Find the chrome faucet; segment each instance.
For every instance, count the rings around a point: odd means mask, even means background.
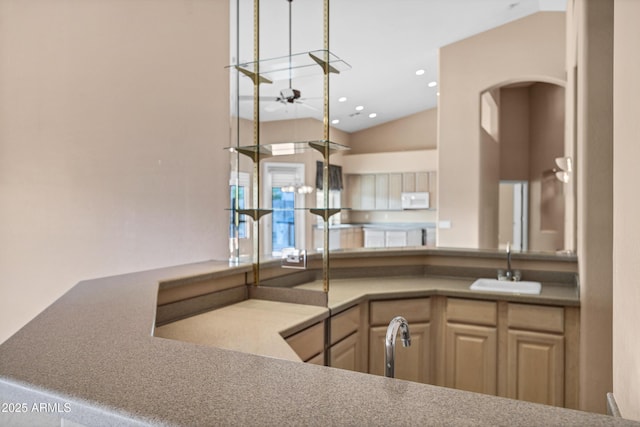
[[[392,378],[394,377],[395,358],[395,345],[398,329],[401,329],[401,338],[403,347],[407,347],[411,345],[409,326],[405,318],[399,316],[392,318],[387,330],[385,342],[385,376]]]
[[[507,257],[507,265],[506,276],[507,280],[512,280],[513,276],[513,273],[511,269],[511,251],[510,242],[508,242],[507,245],[506,249]]]
[[[516,270],[512,270],[511,265],[511,249],[510,242],[508,242],[506,247],[507,261],[507,269],[504,275],[502,270],[498,270],[498,280],[514,281],[518,281],[521,279],[521,275],[520,271]]]

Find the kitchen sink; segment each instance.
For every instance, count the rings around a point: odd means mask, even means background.
[[[538,295],[541,291],[541,282],[525,281],[509,281],[484,278],[479,278],[470,287],[470,289],[475,291],[496,292],[515,294],[527,294]]]

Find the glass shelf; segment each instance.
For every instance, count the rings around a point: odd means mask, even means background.
[[[265,158],[277,156],[298,154],[313,149],[320,152],[324,156],[325,150],[328,150],[329,155],[339,151],[349,150],[350,148],[344,145],[325,140],[316,140],[312,141],[303,141],[283,143],[263,144],[259,145],[236,147],[229,147],[225,149],[231,152],[238,152],[252,158],[255,162]]]
[[[257,61],[245,62],[229,66],[226,68],[233,68],[252,79],[254,84],[263,83],[271,83],[275,81],[308,76],[320,73],[338,73],[351,69],[351,65],[346,62],[327,50],[317,50],[290,55]]]

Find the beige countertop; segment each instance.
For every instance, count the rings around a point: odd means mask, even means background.
[[[0,425],[61,425],[61,418],[84,426],[128,425],[198,426],[227,425],[471,425],[477,426],[584,425],[640,425],[623,419],[495,397],[252,354],[153,336],[159,282],[198,275],[225,276],[231,270],[248,271],[247,266],[229,267],[227,263],[206,262],[80,282],[23,328],[0,346],[0,401],[33,408],[33,404],[48,404],[49,412],[0,413]],[[291,321],[315,314],[293,311]],[[263,309],[259,306],[243,308],[248,316]],[[225,317],[231,333],[241,328],[232,321]],[[359,298],[352,288],[344,298]],[[243,317],[243,310],[233,315]]]
[[[299,323],[315,323],[328,317],[329,312],[328,308],[307,305],[250,299],[232,305],[177,321],[157,328],[154,336],[244,352],[294,361],[302,361],[291,348],[279,333]]]
[[[469,287],[474,282],[475,278],[461,278],[429,276],[425,277],[417,277],[399,276],[397,277],[380,277],[337,279],[332,280],[328,298],[329,308],[335,313],[364,298],[375,299],[408,298],[435,295],[493,300],[504,300],[542,304],[575,306],[579,305],[578,287],[565,284],[551,283],[543,283],[541,295],[531,295],[490,292],[471,291]],[[311,283],[296,286],[301,289],[322,290],[322,281],[316,281]]]
[[[387,277],[333,279],[328,299],[328,308],[307,305],[251,299],[164,325],[156,328],[154,336],[294,361],[301,360],[282,337],[281,332],[289,330],[300,324],[310,325],[329,316],[329,311],[335,314],[365,299],[384,299],[420,297],[434,295],[443,295],[490,300],[503,299],[522,302],[534,302],[540,304],[567,305],[575,305],[579,303],[576,287],[567,285],[545,284],[540,295],[533,296],[470,291],[469,287],[474,280],[467,278],[398,276],[400,277]],[[322,281],[316,281],[297,286],[297,288],[317,291],[322,290]]]

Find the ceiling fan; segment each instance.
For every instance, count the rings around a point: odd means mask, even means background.
[[[290,105],[299,105],[314,111],[319,111],[318,109],[304,102],[310,98],[302,98],[302,94],[301,90],[293,88],[292,79],[292,4],[293,0],[285,0],[289,3],[288,20],[288,31],[289,53],[288,58],[289,62],[288,73],[289,71],[288,87],[280,90],[278,97],[262,99],[259,101],[264,101],[269,103],[264,109],[268,112],[274,112],[283,109]],[[240,100],[253,100],[253,97],[249,96],[241,96]]]

